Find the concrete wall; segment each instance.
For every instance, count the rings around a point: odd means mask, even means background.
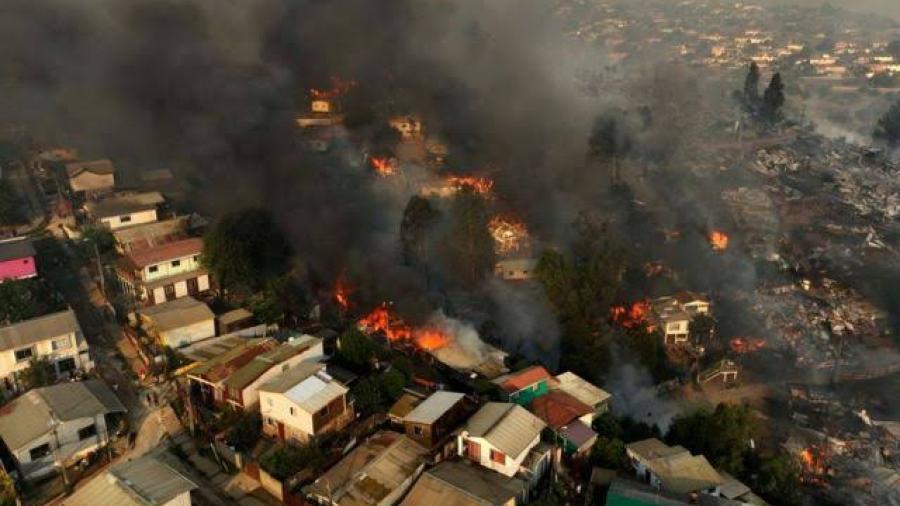
[[[179,298],[190,294],[187,287],[187,279],[173,283],[175,291],[175,298]],[[198,291],[201,293],[208,291],[210,287],[209,278],[207,273],[199,274],[197,276]],[[165,289],[162,285],[153,289],[152,293],[154,304],[159,304],[166,301]],[[148,300],[151,294],[148,293],[143,297]]]
[[[159,333],[159,339],[162,344],[174,348],[186,346],[195,342],[215,336],[215,321],[213,318],[182,327]]]
[[[155,208],[149,210],[115,216],[103,218],[100,219],[101,223],[113,230],[135,225],[150,223],[158,221],[157,212]]]
[[[27,368],[32,360],[15,361],[15,350],[31,347],[33,351],[33,358],[47,358],[54,363],[66,358],[74,358],[76,370],[87,370],[91,368],[87,357],[81,354],[89,349],[84,338],[73,333],[63,335],[42,341],[30,346],[24,346],[20,348],[10,349],[0,351],[0,379],[7,378]],[[54,341],[58,349],[54,350]]]
[[[146,266],[141,273],[142,280],[145,282],[150,282],[167,277],[178,275],[194,271],[200,269],[199,260],[194,258],[199,256],[199,251],[189,255]],[[153,270],[154,266],[157,269]]]
[[[285,438],[288,439],[292,436],[288,433],[298,432],[306,436],[310,436],[314,434],[313,415],[301,409],[283,395],[262,391],[259,394],[260,411],[263,418],[264,428],[268,426],[267,430],[278,429],[268,421],[272,419],[275,423],[280,422],[285,425]],[[294,415],[289,412],[292,407],[294,411]]]
[[[108,440],[106,423],[104,415],[98,415],[94,418],[89,417],[63,422],[58,425],[55,436],[51,431],[19,448],[11,450],[20,464],[27,479],[43,476],[51,472],[56,461],[57,457],[64,462],[69,463],[105,445]],[[31,459],[30,450],[39,447],[44,444],[49,444],[52,451],[46,456],[35,461]],[[93,424],[97,426],[97,434],[81,441],[78,437],[78,431]]]
[[[493,461],[490,457],[491,450],[496,450],[488,441],[483,438],[477,437],[469,437],[468,433],[463,431],[458,439],[458,454],[466,458],[470,458],[468,452],[468,441],[474,442],[480,445],[480,457],[479,462],[482,466],[493,470],[510,477],[514,476],[520,469],[530,450],[540,442],[540,435],[536,436],[534,439],[520,455],[514,456],[506,455],[505,463],[501,464]]]

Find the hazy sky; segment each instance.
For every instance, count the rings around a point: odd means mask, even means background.
[[[871,12],[890,15],[900,19],[900,0],[830,0],[831,4],[836,7],[842,7],[850,10]],[[792,3],[810,6],[816,6],[824,4],[824,0],[779,0],[786,3]]]

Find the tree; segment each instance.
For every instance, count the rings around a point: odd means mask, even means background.
[[[716,468],[737,476],[746,476],[744,462],[745,456],[750,450],[750,441],[759,437],[757,421],[749,406],[744,405],[740,406],[721,403],[711,412],[702,409],[674,419],[667,435],[668,443],[681,445],[695,453],[703,454]]]
[[[665,347],[663,343],[663,337],[659,330],[649,332],[642,325],[629,329],[624,329],[625,337],[622,341],[627,352],[633,356],[640,364],[646,368],[657,382],[665,381],[673,376],[672,371],[669,365]]]
[[[444,239],[444,250],[447,261],[452,270],[467,284],[474,285],[482,279],[485,273],[493,269],[495,262],[494,240],[488,229],[488,213],[483,199],[468,188],[457,193],[452,203],[451,212],[452,225]]]
[[[790,455],[782,454],[775,455],[771,454],[762,454],[748,459],[747,464],[749,478],[748,482],[753,491],[773,503],[793,506],[801,504],[801,500],[799,492],[800,472],[796,463]]]
[[[715,320],[707,314],[699,313],[692,318],[689,324],[689,335],[692,341],[706,347],[710,346],[714,334]]]
[[[309,470],[313,475],[317,475],[326,462],[328,456],[318,440],[314,439],[303,445],[289,445],[281,446],[260,459],[260,465],[272,476],[281,481],[293,476],[302,470]]]
[[[21,371],[20,378],[26,389],[32,389],[51,385],[55,383],[57,379],[56,369],[53,363],[48,358],[33,358],[28,367]]]
[[[749,108],[754,109],[757,107],[759,100],[759,92],[760,70],[756,62],[752,62],[750,66],[744,83],[743,96],[744,104]]]
[[[408,379],[405,374],[393,367],[383,373],[379,378],[379,386],[382,393],[385,398],[392,401],[399,398],[408,383]]]
[[[64,305],[57,294],[41,279],[33,278],[15,281],[10,280],[0,283],[0,324],[9,324],[36,317],[54,311],[63,309]]]
[[[233,423],[228,431],[226,439],[229,444],[235,447],[238,451],[247,452],[251,451],[258,441],[262,433],[262,422],[260,412],[241,412],[239,418]]]
[[[366,416],[373,414],[383,409],[385,400],[383,396],[381,387],[376,379],[372,378],[366,378],[357,382],[351,389],[351,394],[355,401],[356,410],[363,415]]]
[[[106,227],[95,225],[88,225],[83,229],[82,238],[87,244],[88,248],[86,254],[90,256],[94,256],[94,246],[96,246],[98,253],[102,255],[114,251],[115,247],[115,238],[110,230]]]
[[[22,207],[22,202],[17,192],[7,178],[0,180],[0,226],[13,226],[22,224],[25,220],[25,216]]]
[[[426,237],[440,218],[440,214],[426,198],[416,195],[410,198],[404,211],[400,229],[400,233],[404,262],[409,265],[419,263],[425,258],[427,247]]]
[[[611,469],[622,469],[626,467],[627,461],[625,453],[625,443],[619,439],[612,439],[602,436],[597,438],[591,453],[591,463],[595,466]]]
[[[782,109],[785,103],[784,85],[780,73],[775,73],[772,78],[769,85],[764,93],[763,102],[763,115],[766,120],[772,123],[776,122],[780,118]]]
[[[268,282],[281,276],[287,271],[291,248],[286,238],[267,211],[256,208],[251,208],[226,214],[204,237],[203,244],[202,261],[214,274],[222,286],[226,288],[252,292],[261,288]]]
[[[900,101],[896,101],[878,121],[874,134],[875,138],[885,142],[892,147],[900,145]]]
[[[634,145],[633,135],[620,112],[610,111],[596,117],[589,140],[589,152],[592,157],[610,159],[612,163],[612,182],[618,182],[620,178],[619,169],[619,160],[629,155]]]
[[[13,481],[5,470],[0,470],[0,506],[13,506],[17,504],[17,492]]]
[[[376,350],[376,345],[356,327],[352,327],[346,331],[339,337],[338,346],[336,357],[340,362],[347,364],[357,369],[368,369]]]

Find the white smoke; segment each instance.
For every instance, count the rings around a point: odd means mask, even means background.
[[[661,398],[649,372],[644,369],[629,363],[622,363],[616,360],[618,364],[611,373],[608,381],[603,387],[613,394],[613,411],[619,415],[626,415],[635,420],[659,427],[662,434],[667,431],[674,417],[680,414],[682,410],[681,406],[673,401]]]

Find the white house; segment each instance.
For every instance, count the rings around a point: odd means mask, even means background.
[[[700,314],[710,315],[710,302],[706,297],[695,293],[683,291],[671,296],[661,297],[651,301],[652,319],[658,325],[664,336],[665,344],[670,345],[684,344],[688,342],[690,323],[694,317]]]
[[[246,365],[240,368],[221,383],[226,391],[227,402],[238,408],[255,410],[259,401],[259,390],[261,386],[273,380],[286,371],[304,362],[316,363],[324,358],[323,340],[310,335],[301,335],[290,339],[272,350],[257,356]]]
[[[102,200],[89,202],[84,205],[85,210],[91,218],[113,230],[136,225],[156,222],[158,218],[158,207],[166,201],[159,192],[143,192],[135,193],[120,194],[108,197]]]
[[[202,238],[189,238],[168,243],[158,246],[131,252],[125,256],[117,267],[117,273],[124,290],[138,302],[153,305],[173,300],[190,295],[195,296],[210,291],[210,276],[200,263],[200,256],[202,249]]]
[[[215,315],[206,304],[192,297],[184,297],[145,308],[139,311],[142,325],[147,334],[155,338],[160,345],[176,348],[183,347],[216,335]]]
[[[716,471],[702,455],[695,456],[681,446],[669,447],[654,437],[626,445],[626,454],[638,477],[650,483],[652,487],[678,495],[701,493],[716,496],[720,495],[720,488],[726,480]]]
[[[108,415],[122,414],[127,411],[112,391],[100,380],[93,379],[81,382],[68,382],[31,390],[7,404],[0,413],[0,437],[16,461],[22,476],[28,479],[40,477],[49,474],[59,465],[69,465],[79,458],[108,444]]]
[[[457,442],[458,454],[506,476],[512,477],[520,472],[531,450],[540,443],[541,433],[546,426],[544,422],[517,404],[492,402],[485,405],[471,417],[459,434]]]
[[[280,440],[308,441],[311,437],[342,429],[354,419],[353,407],[347,402],[348,388],[326,373],[324,364],[317,364],[304,362],[284,372],[259,388],[259,399],[264,433]]]
[[[192,504],[191,491],[197,489],[197,485],[176,469],[178,464],[159,450],[113,466],[105,473],[94,477],[87,483],[78,487],[73,494],[60,500],[58,504],[62,506],[92,506],[105,505],[128,506],[188,506]]]
[[[0,328],[0,377],[3,381],[3,390],[8,393],[19,390],[17,378],[19,373],[28,367],[34,359],[47,359],[52,363],[60,377],[79,372],[86,372],[93,369],[93,363],[90,358],[88,344],[73,311],[70,309],[20,322]]]

